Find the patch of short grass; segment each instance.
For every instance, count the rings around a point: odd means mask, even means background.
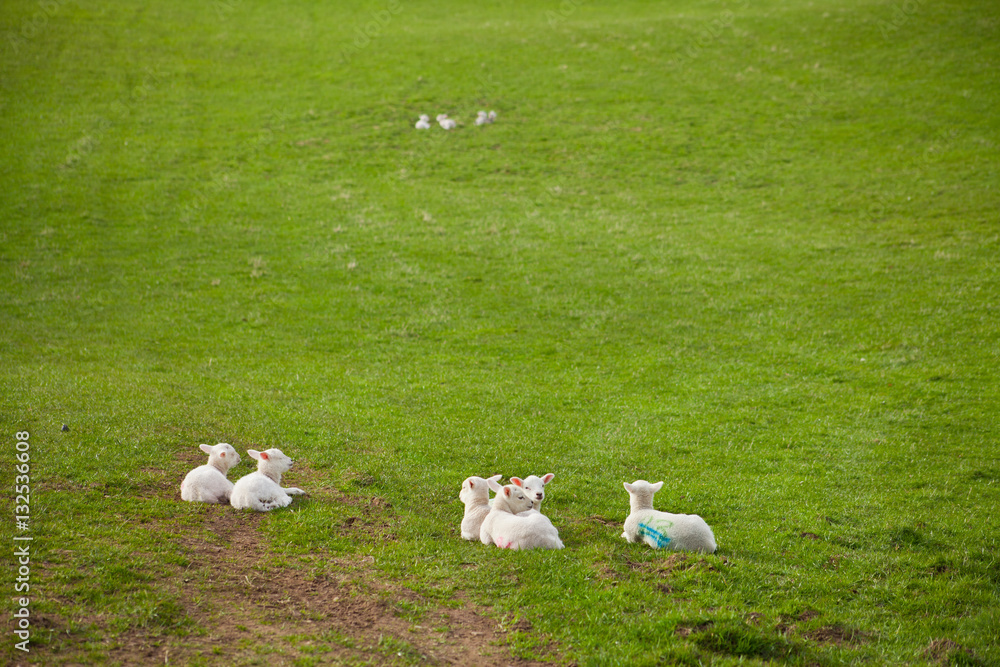
[[[205,510],[179,502],[176,489],[203,442],[229,442],[240,450],[279,446],[301,463],[286,479],[311,495],[240,529],[258,531],[273,566],[307,575],[349,571],[353,561],[422,596],[399,611],[415,619],[459,592],[491,610],[516,657],[585,664],[916,663],[990,664],[999,660],[996,420],[998,147],[997,10],[971,2],[791,2],[462,4],[249,2],[202,4],[6,3],[2,14],[0,210],[0,428],[31,433],[33,563],[36,662],[107,662],[110,645],[126,631],[196,642],[192,602],[212,593],[211,581],[176,579],[190,564],[183,539],[206,524]],[[556,472],[545,506],[568,548],[552,553],[507,553],[460,540],[457,489],[467,474],[535,474]],[[628,502],[621,481],[664,480],[658,507],[705,516],[721,547],[713,556],[676,558],[619,540]],[[309,653],[273,645],[238,657],[245,665],[282,658],[308,665],[354,640],[318,627]],[[413,131],[416,115],[446,111],[465,124],[455,133]],[[379,659],[418,663],[425,657],[402,638],[386,636]],[[477,129],[469,122],[480,107],[499,110],[498,123]],[[4,463],[0,479],[11,489],[15,471]]]

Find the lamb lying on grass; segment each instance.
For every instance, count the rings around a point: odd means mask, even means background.
[[[549,549],[563,549],[563,544],[559,538],[557,530],[548,518],[538,512],[530,512],[534,503],[519,486],[511,485],[501,487],[496,481],[488,480],[489,485],[496,493],[491,510],[484,520],[480,530],[480,540],[485,544],[495,544],[499,547],[520,550],[536,548]]]
[[[208,463],[192,470],[185,476],[180,488],[182,501],[202,502],[222,504],[228,504],[234,484],[227,479],[228,470],[240,462],[240,457],[233,447],[226,443],[220,443],[214,446],[203,444],[199,445],[200,449],[210,456]]]
[[[460,493],[460,498],[465,505],[465,511],[461,526],[461,535],[463,539],[470,540],[480,539],[480,529],[483,521],[490,512],[489,491],[489,481],[497,482],[502,476],[494,474],[489,480],[476,476],[472,476],[463,481]]]
[[[539,512],[541,511],[541,505],[545,497],[544,486],[554,479],[554,473],[549,473],[541,477],[531,475],[523,479],[516,477],[511,478],[511,483],[521,488],[533,502],[533,508]]]
[[[258,461],[258,470],[239,479],[233,488],[230,500],[232,507],[239,509],[252,509],[256,511],[263,512],[289,505],[292,500],[291,495],[304,495],[305,491],[294,487],[284,488],[280,486],[282,474],[292,467],[294,461],[277,449],[273,448],[262,452],[255,450],[247,450],[249,455]]]
[[[446,114],[439,114],[436,119],[441,127],[446,130],[451,130],[456,128],[458,124],[454,120],[449,118]]]
[[[638,480],[631,484],[624,482],[624,487],[630,496],[630,513],[625,522],[622,537],[631,543],[643,541],[654,548],[661,548],[708,553],[714,553],[717,547],[712,530],[699,515],[673,514],[654,510],[652,503],[653,495],[663,487],[663,481],[651,484],[644,480]]]

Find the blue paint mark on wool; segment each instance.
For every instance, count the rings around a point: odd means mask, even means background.
[[[672,539],[666,535],[666,530],[673,524],[669,522],[659,522],[658,527],[662,529],[660,531],[652,525],[644,523],[639,523],[638,530],[639,535],[645,539],[645,541],[655,548],[666,548]]]

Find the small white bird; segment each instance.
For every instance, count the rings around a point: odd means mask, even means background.
[[[430,129],[429,116],[427,115],[421,115],[415,125],[415,128],[419,130],[424,129]]]
[[[479,111],[476,118],[475,123],[477,126],[481,126],[487,124],[492,121],[489,120],[488,115],[486,111]]]
[[[453,119],[448,118],[447,114],[439,114],[436,119],[441,127],[446,130],[450,130],[455,128],[457,124]]]

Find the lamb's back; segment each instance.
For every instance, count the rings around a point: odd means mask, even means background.
[[[223,504],[228,503],[234,486],[221,471],[214,467],[206,464],[191,470],[185,477],[181,485],[181,498],[186,501],[217,503]]]
[[[262,473],[255,472],[241,478],[235,484],[229,501],[235,509],[253,509],[259,511],[267,511],[274,508],[287,506],[292,500],[279,485]]]

